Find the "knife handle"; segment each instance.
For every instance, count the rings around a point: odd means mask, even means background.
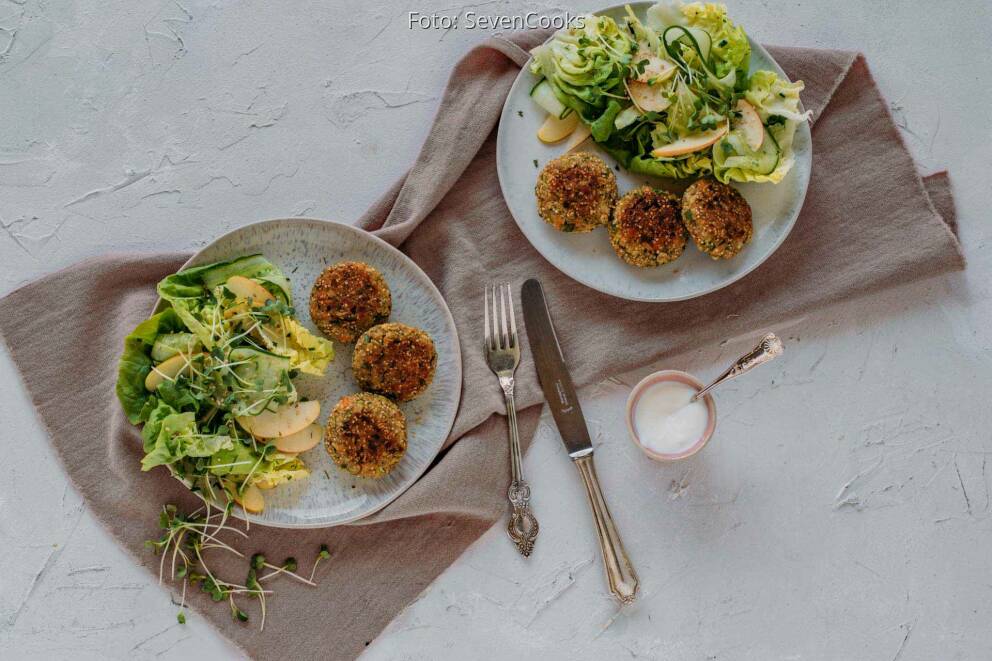
[[[595,521],[607,578],[611,591],[623,605],[634,601],[638,585],[638,578],[625,550],[618,530],[611,515],[599,484],[592,454],[572,458],[583,480]]]

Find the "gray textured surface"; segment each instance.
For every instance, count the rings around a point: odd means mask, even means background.
[[[983,3],[843,2],[732,3],[732,11],[761,42],[863,50],[922,171],[951,170],[969,271],[804,319],[782,332],[787,356],[719,392],[720,426],[711,446],[685,466],[659,467],[636,454],[621,433],[622,385],[590,389],[585,407],[602,440],[597,466],[645,588],[645,600],[628,615],[617,617],[605,590],[579,484],[550,431],[543,431],[526,460],[543,531],[537,551],[525,564],[497,528],[485,536],[371,645],[369,658],[464,658],[484,648],[498,658],[883,659],[982,659],[992,657],[990,559],[989,393],[992,339],[987,191],[989,76],[980,65],[990,58],[988,7]],[[408,166],[424,136],[450,65],[485,30],[408,30],[407,11],[431,11],[413,3],[113,3],[0,1],[0,293],[63,265],[110,250],[196,249],[223,231],[254,220],[295,214],[353,220]],[[0,539],[7,553],[0,575],[0,644],[13,658],[212,658],[232,652],[196,617],[179,627],[167,595],[109,541],[69,490],[5,355],[0,390],[6,476],[0,483]],[[711,376],[751,338],[731,338],[723,347],[705,347],[683,368]],[[500,1],[465,6],[478,13],[509,13],[544,6]]]

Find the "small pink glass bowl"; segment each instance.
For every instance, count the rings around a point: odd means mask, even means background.
[[[708,412],[708,418],[707,425],[700,439],[687,449],[679,453],[670,454],[657,452],[648,448],[643,444],[638,436],[634,421],[636,408],[643,392],[649,387],[660,382],[669,381],[681,382],[694,388],[698,391],[705,385],[692,375],[683,371],[673,370],[664,370],[650,374],[639,382],[633,389],[628,398],[626,408],[626,421],[629,434],[636,446],[650,458],[657,461],[666,462],[675,461],[689,457],[695,454],[705,446],[712,436],[716,423],[716,411],[715,402],[709,393],[703,396]]]

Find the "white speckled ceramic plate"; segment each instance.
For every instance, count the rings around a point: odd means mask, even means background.
[[[729,260],[713,260],[690,245],[679,259],[669,264],[649,269],[633,267],[620,260],[613,251],[605,228],[586,233],[563,233],[555,230],[541,219],[537,212],[534,189],[539,167],[563,153],[565,141],[554,145],[542,144],[535,135],[547,115],[528,95],[538,79],[525,65],[512,86],[501,115],[497,140],[497,168],[502,191],[510,211],[522,231],[537,251],[566,275],[596,290],[625,299],[658,302],[677,301],[701,296],[726,286],[745,276],[768,258],[783,242],[794,225],[805,198],[812,163],[812,144],[808,123],[798,126],[794,144],[796,162],[790,173],[778,184],[735,184],[751,205],[754,223],[754,238],[739,256]],[[631,174],[622,170],[616,173],[621,194],[644,184],[680,193],[688,183]],[[751,41],[751,70],[768,69],[784,77],[784,72],[761,45]],[[580,149],[598,154],[612,166],[616,161],[588,140]],[[618,19],[625,13],[622,4],[595,13]],[[640,18],[652,3],[642,2],[630,4]]]
[[[403,459],[389,475],[377,480],[355,477],[335,466],[321,444],[301,456],[312,473],[307,479],[288,483],[265,492],[265,512],[251,516],[251,521],[277,527],[304,528],[332,526],[360,519],[386,506],[422,475],[440,450],[450,430],[459,405],[462,375],[459,343],[454,322],[443,298],[426,274],[407,256],[378,238],[349,225],[315,219],[285,219],[260,222],[237,229],[215,240],[192,257],[183,268],[259,253],[281,268],[291,281],[296,316],[311,330],[316,330],[309,316],[308,304],[311,285],[326,266],[346,259],[368,263],[381,272],[390,286],[393,307],[390,320],[424,329],[433,338],[439,355],[435,378],[425,393],[413,401],[400,404],[408,420],[408,449]],[[322,425],[341,396],[360,391],[351,372],[352,345],[335,344],[336,356],[324,377],[302,375],[294,380],[301,395],[321,402]]]

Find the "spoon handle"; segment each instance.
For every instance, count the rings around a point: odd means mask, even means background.
[[[783,353],[783,346],[781,340],[773,333],[769,333],[762,338],[757,346],[739,358],[722,374],[692,397],[693,402],[718,385],[743,374],[757,366],[769,361]]]

